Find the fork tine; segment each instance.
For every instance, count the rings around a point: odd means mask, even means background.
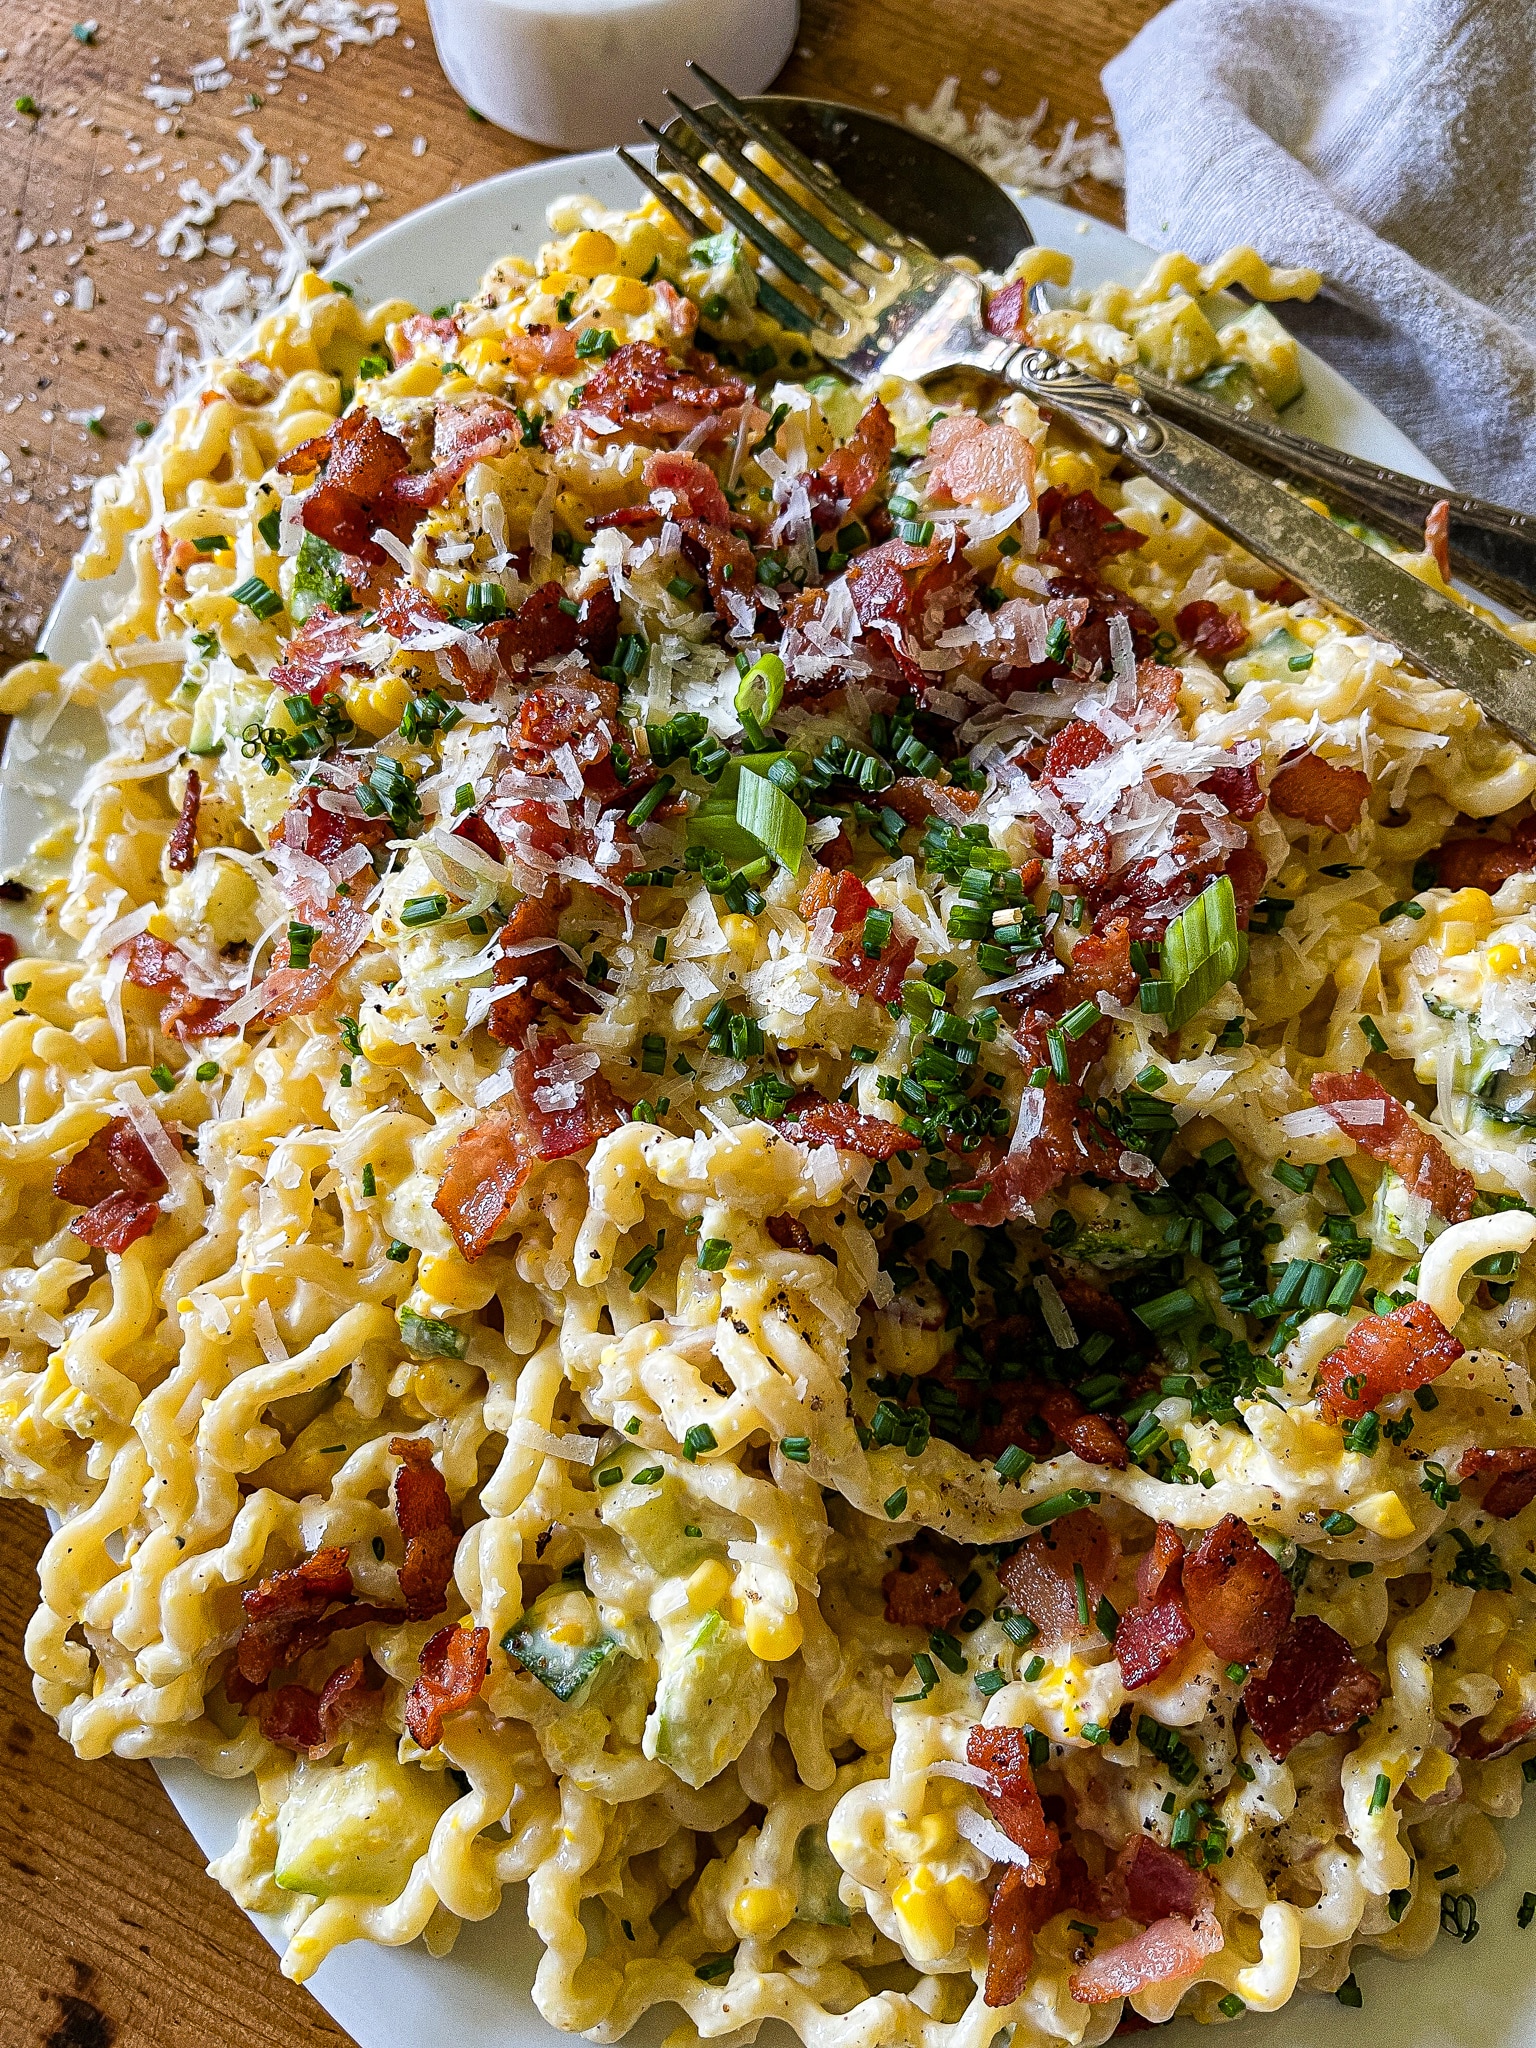
[[[692,241],[707,238],[710,231],[707,225],[659,178],[624,148],[618,146],[616,153],[626,166],[653,195]],[[759,304],[783,326],[806,335],[813,333],[814,321],[766,279],[759,274],[757,282]]]
[[[796,147],[777,127],[749,107],[691,58],[687,65],[743,130],[807,184],[834,215],[875,245],[895,255],[906,247],[909,239],[853,195],[840,182]]]
[[[658,177],[623,147],[619,146],[616,151],[617,156],[668,212],[691,241],[706,237],[709,232],[707,225]]]
[[[725,218],[734,224],[751,245],[814,298],[823,315],[835,312],[848,322],[853,308],[817,272],[660,130],[647,120],[640,124],[669,164],[691,180]],[[817,324],[830,327],[833,323],[824,317]]]
[[[873,282],[877,274],[861,257],[742,151],[722,120],[705,108],[692,108],[670,90],[666,96],[692,126],[697,129],[756,195],[768,203],[789,225],[853,282]]]

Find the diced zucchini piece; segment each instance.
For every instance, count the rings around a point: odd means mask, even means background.
[[[853,433],[865,409],[864,403],[856,389],[845,380],[828,374],[809,379],[806,387],[815,397],[826,424],[839,443],[846,441]]]
[[[795,1841],[794,1870],[798,1898],[793,1919],[810,1924],[850,1926],[850,1912],[839,1896],[841,1869],[829,1849],[825,1827],[819,1823],[803,1828]]]
[[[579,1587],[558,1583],[541,1595],[535,1604],[503,1638],[503,1648],[558,1699],[569,1703],[584,1691],[620,1646],[602,1629],[592,1597]]]
[[[1241,415],[1268,424],[1277,423],[1278,415],[1245,362],[1217,363],[1194,381],[1194,388],[1216,399]]]
[[[1170,380],[1184,382],[1201,374],[1219,359],[1218,337],[1195,299],[1179,295],[1133,312],[1129,320],[1141,361]]]
[[[636,1472],[657,1470],[659,1460],[642,1449],[630,1448],[603,1463],[619,1464],[625,1475],[622,1483],[599,1489],[599,1511],[604,1524],[616,1529],[639,1560],[663,1576],[687,1576],[707,1559],[726,1556],[725,1541],[713,1533],[710,1509],[692,1497],[675,1474],[664,1469],[661,1479],[641,1485],[632,1484]],[[684,1532],[691,1527],[701,1532],[693,1537]]]
[[[1093,1189],[1077,1182],[1066,1196],[1065,1205],[1078,1223],[1077,1231],[1063,1251],[1069,1261],[1081,1260],[1104,1272],[1123,1271],[1144,1260],[1167,1257],[1166,1217],[1144,1215],[1122,1190]]]
[[[1291,659],[1310,655],[1312,651],[1289,627],[1279,626],[1247,654],[1227,663],[1223,672],[1228,687],[1235,691],[1250,681],[1281,681],[1291,678]]]
[[[1303,389],[1300,358],[1296,342],[1267,307],[1257,303],[1221,327],[1216,338],[1223,361],[1245,363],[1272,405],[1280,409],[1299,397]]]
[[[774,1682],[765,1666],[749,1651],[743,1631],[712,1609],[681,1645],[664,1646],[656,1700],[645,1728],[644,1754],[668,1765],[686,1784],[700,1789],[740,1755],[774,1694]]]
[[[399,1764],[392,1750],[381,1748],[350,1764],[300,1762],[277,1820],[279,1845],[274,1874],[278,1887],[324,1899],[338,1894],[388,1900],[400,1895],[418,1858],[425,1853],[437,1821],[457,1794],[448,1775]]]
[[[295,622],[302,623],[321,604],[338,613],[353,610],[355,603],[353,592],[341,570],[341,554],[317,535],[306,531],[302,539],[288,596],[288,609]]]

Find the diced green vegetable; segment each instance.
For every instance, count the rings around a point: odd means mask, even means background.
[[[1254,303],[1237,318],[1220,325],[1216,336],[1223,361],[1244,364],[1248,369],[1274,408],[1283,408],[1300,396],[1304,387],[1298,345],[1267,306]]]
[[[828,1847],[825,1826],[812,1823],[801,1830],[796,1840],[794,1855],[794,1873],[797,1895],[794,1920],[811,1924],[850,1926],[850,1913],[838,1894],[842,1871]]]
[[[798,871],[805,844],[806,816],[799,806],[775,783],[745,767],[740,772],[736,802],[736,822],[793,875]]]
[[[603,1523],[616,1530],[639,1559],[661,1575],[685,1577],[709,1558],[725,1558],[725,1540],[706,1535],[687,1536],[686,1529],[710,1527],[708,1506],[691,1498],[683,1483],[669,1471],[659,1483],[637,1484],[634,1475],[653,1467],[652,1456],[637,1447],[620,1454],[617,1460],[625,1480],[603,1493],[599,1510]]]
[[[1246,654],[1227,663],[1222,674],[1230,690],[1237,691],[1250,681],[1283,681],[1294,672],[1291,667],[1292,661],[1312,654],[1311,648],[1285,625],[1275,629]]]
[[[578,1697],[620,1648],[616,1641],[601,1628],[595,1603],[587,1592],[566,1582],[556,1582],[503,1638],[502,1648],[559,1700],[567,1703]]]
[[[467,1332],[439,1319],[422,1316],[406,1304],[398,1310],[397,1318],[403,1339],[408,1349],[418,1356],[436,1356],[460,1359],[465,1356],[468,1344]]]
[[[1164,1014],[1171,1030],[1182,1029],[1227,983],[1236,979],[1247,962],[1247,938],[1237,929],[1234,891],[1229,877],[1221,875],[1169,924],[1162,946],[1162,978],[1141,984],[1142,1011]]]
[[[663,1647],[656,1700],[644,1732],[644,1754],[666,1764],[695,1790],[709,1783],[741,1753],[776,1691],[769,1670],[749,1650],[744,1633],[715,1610],[705,1615],[685,1642]]]
[[[319,605],[324,604],[335,612],[345,612],[356,608],[353,593],[341,570],[341,553],[317,536],[305,531],[296,560],[289,600],[289,615],[298,623],[303,623]]]
[[[278,1847],[273,1879],[279,1888],[324,1899],[340,1895],[387,1901],[400,1895],[418,1858],[427,1850],[435,1824],[457,1794],[448,1776],[398,1764],[391,1745],[350,1764],[300,1762],[277,1820]]]

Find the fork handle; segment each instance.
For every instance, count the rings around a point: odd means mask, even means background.
[[[1456,604],[1235,458],[1154,412],[1141,394],[1111,385],[1048,350],[1025,343],[1007,357],[993,371],[1048,412],[1063,415],[1256,556],[1400,650],[1428,674],[1471,695],[1488,715],[1526,740],[1536,733],[1536,659],[1492,624]]]

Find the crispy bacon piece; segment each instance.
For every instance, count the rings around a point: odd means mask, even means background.
[[[1036,1533],[998,1566],[998,1574],[1012,1604],[1038,1624],[1041,1641],[1047,1645],[1069,1641],[1091,1632],[1096,1625],[1090,1620],[1117,1566],[1119,1541],[1093,1509],[1084,1508],[1059,1518]],[[1074,1566],[1081,1565],[1090,1619],[1087,1630],[1081,1624]]]
[[[483,1253],[510,1209],[534,1162],[568,1156],[596,1142],[624,1120],[623,1107],[600,1072],[574,1082],[561,1079],[559,1054],[570,1044],[563,1035],[551,1033],[537,1040],[533,1048],[519,1053],[514,1062],[512,1100],[495,1108],[458,1140],[432,1205],[449,1226],[465,1259],[473,1261]]]
[[[1369,1156],[1391,1166],[1411,1191],[1429,1202],[1438,1214],[1455,1223],[1471,1216],[1477,1190],[1473,1175],[1456,1167],[1439,1139],[1416,1122],[1401,1102],[1367,1071],[1357,1070],[1347,1073],[1318,1073],[1310,1083],[1314,1102],[1329,1110],[1336,1124]],[[1380,1118],[1373,1122],[1335,1105],[1380,1104]]]
[[[360,1655],[334,1672],[319,1695],[307,1686],[292,1684],[259,1695],[254,1705],[263,1736],[275,1744],[318,1761],[338,1743],[346,1726],[374,1718],[382,1706],[383,1689],[368,1685],[364,1655]]]
[[[322,441],[306,443],[278,466],[289,475],[314,467],[321,450],[328,451],[324,475],[303,497],[301,515],[306,529],[342,551],[373,565],[386,560],[386,553],[371,537],[379,526],[391,527],[400,517],[390,489],[411,470],[408,450],[372,412],[356,407],[341,418]]]
[[[197,828],[202,789],[201,778],[196,769],[188,769],[184,794],[177,822],[169,841],[167,852],[167,866],[176,872],[189,872],[197,863]]]
[[[910,631],[921,622],[932,600],[968,578],[964,560],[954,561],[949,541],[933,541],[920,546],[895,538],[861,552],[848,567],[847,582],[861,626],[867,629],[882,623]]]
[[[563,882],[551,879],[540,897],[526,897],[519,902],[499,933],[501,951],[493,965],[493,985],[509,991],[494,1002],[486,1020],[491,1037],[503,1045],[523,1044],[530,1026],[549,1009],[568,1018],[577,1013],[573,991],[581,972],[557,946],[525,951],[535,940],[558,938],[560,918],[570,902],[570,891]]]
[[[1432,556],[1442,578],[1448,582],[1451,574],[1449,547],[1450,535],[1450,505],[1448,500],[1440,499],[1432,506],[1424,521],[1424,550]]]
[[[534,1158],[518,1118],[506,1107],[495,1107],[457,1141],[432,1206],[448,1224],[465,1260],[474,1261],[488,1248],[533,1166]]]
[[[550,326],[536,323],[525,330],[511,330],[502,336],[501,343],[509,363],[519,376],[529,377],[541,374],[549,376],[569,375],[577,368],[576,335],[573,330],[564,326]]]
[[[1471,1447],[1461,1456],[1458,1477],[1467,1483],[1487,1478],[1489,1483],[1482,1497],[1483,1510],[1498,1519],[1510,1519],[1522,1511],[1536,1496],[1536,1448],[1517,1447],[1492,1450]]]
[[[688,518],[724,529],[729,528],[733,516],[730,504],[715,473],[695,456],[684,452],[657,451],[647,458],[641,477],[647,492],[662,490],[671,493],[675,503],[669,516],[679,520]],[[655,516],[653,507],[641,508]]]
[[[1054,1265],[1050,1275],[1078,1331],[1102,1332],[1129,1346],[1134,1346],[1135,1328],[1129,1315],[1119,1302],[1085,1277]]]
[[[394,1509],[405,1545],[404,1559],[399,1569],[399,1582],[409,1620],[423,1620],[444,1611],[456,1546],[449,1495],[442,1475],[433,1462],[433,1445],[429,1439],[395,1437],[389,1443],[390,1454],[402,1460],[394,1479]]]
[[[325,807],[321,799],[327,793],[323,785],[309,784],[299,790],[286,810],[278,835],[283,843],[329,866],[358,844],[373,849],[390,836],[392,828],[387,817],[371,818]]]
[[[1043,530],[1049,521],[1049,537],[1042,551],[1044,559],[1073,574],[1093,573],[1103,561],[1142,547],[1145,536],[1127,526],[1089,489],[1065,497],[1053,490],[1042,497],[1039,510]]]
[[[965,1760],[975,1768],[987,1772],[991,1783],[978,1788],[993,1819],[1014,1844],[1044,1864],[1054,1857],[1060,1842],[1056,1831],[1047,1820],[1029,1760],[1026,1731],[1011,1727],[988,1727],[977,1724],[968,1731]],[[1048,1873],[1032,1868],[1024,1874],[1026,1883],[1043,1884]]]
[[[772,1242],[781,1249],[810,1254],[814,1248],[810,1235],[804,1224],[791,1214],[785,1213],[766,1219],[765,1227]]]
[[[1315,1732],[1348,1733],[1362,1716],[1373,1715],[1381,1699],[1382,1680],[1359,1664],[1346,1640],[1316,1616],[1297,1616],[1279,1642],[1268,1670],[1249,1680],[1242,1701],[1255,1731],[1276,1760],[1283,1761],[1298,1743]]]
[[[711,379],[677,367],[657,344],[631,341],[620,346],[589,375],[580,389],[578,407],[545,424],[544,443],[555,448],[569,443],[577,426],[608,436],[614,427],[659,435],[685,436],[714,416],[717,423],[706,439],[723,440],[735,427],[741,409],[752,397],[746,382],[718,371]]]
[[[130,1119],[118,1116],[95,1132],[84,1148],[57,1170],[52,1190],[60,1200],[84,1206],[85,1214],[75,1218],[70,1226],[75,1235],[93,1248],[119,1254],[152,1230],[162,1214],[158,1198],[166,1192],[167,1180]]]
[[[424,1751],[438,1746],[445,1718],[468,1707],[478,1695],[488,1671],[489,1631],[483,1627],[467,1628],[453,1623],[430,1638],[419,1655],[420,1674],[407,1696],[404,1719],[409,1733]]]
[[[1213,854],[1205,837],[1180,833],[1166,853],[1129,863],[1095,899],[1095,925],[1115,916],[1128,917],[1131,937],[1144,942],[1161,940],[1170,922],[1218,875],[1225,873],[1233,884],[1237,927],[1246,930],[1253,909],[1263,892],[1267,875],[1265,859],[1249,844],[1224,855]]]
[[[1054,1434],[1086,1463],[1124,1471],[1129,1462],[1124,1443],[1107,1418],[1089,1412],[1079,1397],[1069,1389],[1063,1387],[1050,1390],[1040,1402],[1039,1412]]]
[[[1328,1355],[1319,1366],[1315,1386],[1321,1415],[1328,1421],[1354,1420],[1394,1396],[1414,1390],[1441,1376],[1465,1349],[1427,1303],[1416,1301],[1397,1307],[1385,1315],[1365,1315],[1353,1326],[1343,1346]]]
[[[792,1099],[778,1123],[788,1136],[805,1145],[831,1144],[843,1150],[855,1152],[868,1159],[882,1161],[912,1147],[912,1137],[892,1121],[858,1112],[850,1105],[821,1098],[809,1089]]]
[[[189,995],[184,974],[188,961],[175,945],[141,932],[128,945],[127,978],[136,988],[171,991],[170,999],[161,1009],[161,1029],[183,1041],[220,1034],[224,1013],[234,998]]]
[[[1121,918],[1108,922],[1102,930],[1085,933],[1075,944],[1061,983],[1053,985],[1052,993],[1059,1001],[1062,1015],[1080,1003],[1107,994],[1122,1004],[1132,1001],[1140,982],[1130,956],[1130,932],[1128,920]]]
[[[1434,856],[1437,885],[1453,891],[1476,886],[1491,894],[1513,875],[1536,869],[1536,816],[1522,821],[1508,842],[1483,837],[1454,839],[1443,844]]]
[[[713,609],[726,618],[732,613],[727,597],[733,595],[750,605],[754,603],[756,567],[751,545],[743,536],[699,519],[685,518],[679,522],[682,554],[705,577]]]
[[[1182,1589],[1193,1626],[1218,1660],[1252,1665],[1264,1663],[1273,1653],[1291,1617],[1295,1595],[1284,1573],[1242,1520],[1230,1513],[1198,1539],[1182,1561]]]
[[[1347,833],[1358,823],[1368,801],[1371,787],[1369,778],[1358,769],[1327,762],[1308,751],[1281,768],[1271,782],[1269,795],[1272,808],[1278,813],[1336,833]]]
[[[243,1683],[246,1698],[265,1685],[272,1672],[290,1665],[328,1639],[335,1625],[325,1626],[327,1614],[337,1602],[350,1602],[354,1591],[346,1546],[325,1546],[295,1566],[269,1574],[242,1595],[245,1622],[238,1641],[232,1669]]]
[[[799,914],[810,925],[826,910],[831,909],[830,947],[836,958],[831,973],[857,994],[886,1004],[896,999],[916,951],[916,941],[893,935],[887,939],[878,958],[868,958],[863,949],[864,918],[876,907],[876,899],[850,871],[832,872],[818,865],[799,901]]]
[[[930,486],[936,494],[954,503],[978,506],[997,512],[1030,496],[1035,480],[1035,464],[1032,446],[1016,428],[1003,422],[988,425],[972,414],[961,413],[944,418],[933,428],[929,442]]]
[[[924,777],[902,776],[880,792],[880,803],[894,810],[910,825],[924,825],[934,815],[948,819],[954,812],[971,813],[980,805],[980,792],[952,787]],[[821,857],[825,862],[825,848]]]
[[[1267,798],[1259,780],[1256,759],[1216,768],[1197,785],[1200,791],[1213,795],[1221,802],[1229,816],[1245,821],[1254,817],[1264,808]]]
[[[1021,340],[1026,338],[1028,313],[1026,287],[1023,279],[1017,279],[991,293],[987,298],[984,319],[988,332],[1002,338]]]
[[[886,474],[895,445],[895,427],[884,404],[877,398],[864,412],[851,435],[808,480],[814,524],[821,530],[833,530],[847,519],[867,512],[873,505]]]
[[[1192,1977],[1210,1956],[1222,1949],[1224,1937],[1214,1913],[1206,1910],[1192,1921],[1173,1914],[1155,1921],[1140,1933],[1090,1957],[1070,1978],[1072,1999],[1085,2004],[1097,2004],[1132,1995],[1153,1985]]]
[[[1021,1866],[1007,1864],[994,1892],[988,1916],[987,1966],[983,2002],[991,2009],[1012,2005],[1024,1992],[1034,1957],[1034,1938],[1043,1922],[1038,1910],[1043,1898],[1039,1887],[1031,1887]]]
[[[264,999],[260,1015],[266,1021],[313,1013],[328,997],[338,974],[367,938],[372,924],[368,914],[346,902],[335,902],[317,929],[307,968],[296,968],[288,963],[288,943],[282,941],[282,955],[263,980]]]
[[[1122,1616],[1113,1642],[1125,1689],[1130,1692],[1150,1683],[1177,1665],[1194,1639],[1194,1629],[1182,1591],[1182,1572],[1185,1548],[1179,1532],[1168,1523],[1158,1523],[1153,1545],[1137,1566],[1138,1603]]]
[[[898,1565],[884,1575],[882,1582],[886,1620],[892,1624],[929,1630],[944,1628],[963,1612],[964,1605],[947,1570],[932,1553],[916,1544],[901,1546]]]
[[[1234,614],[1226,613],[1209,600],[1196,600],[1180,608],[1174,619],[1175,631],[1193,650],[1215,664],[1236,653],[1249,639],[1248,629]]]
[[[522,428],[514,409],[488,393],[480,392],[467,399],[444,403],[437,408],[433,424],[433,485],[446,496],[476,462],[493,460],[522,446]]]
[[[459,329],[455,317],[416,313],[400,323],[394,355],[397,367],[402,366],[434,341],[447,352],[456,346],[459,339]]]
[[[349,670],[361,670],[358,648],[365,631],[358,614],[336,615],[325,604],[318,604],[305,620],[298,633],[285,646],[282,660],[271,672],[272,685],[290,695],[305,694],[318,706],[328,691],[335,687]]]
[[[128,945],[127,979],[135,986],[147,990],[160,990],[184,986],[184,975],[188,960],[175,945],[148,933],[140,933]]]
[[[1463,1724],[1453,1732],[1452,1750],[1454,1754],[1476,1761],[1489,1761],[1503,1756],[1527,1741],[1536,1729],[1536,1707],[1528,1707],[1490,1736],[1484,1732],[1486,1722],[1491,1716],[1480,1716]]]
[[[533,589],[515,615],[488,623],[482,635],[493,644],[503,669],[518,678],[542,663],[576,651],[580,636],[579,612],[568,610],[564,587],[554,578]],[[494,671],[488,671],[465,688],[477,703],[489,697],[495,684]]]
[[[620,607],[609,583],[605,582],[598,585],[580,601],[577,619],[577,647],[592,670],[600,670],[611,663],[616,646],[621,619]]]
[[[560,675],[530,691],[518,707],[513,735],[521,768],[534,773],[550,773],[554,767],[553,755],[560,746],[569,744],[579,765],[589,767],[607,758],[612,750],[619,697],[615,684],[592,677]]]
[[[1040,1122],[1036,1136],[986,1169],[980,1182],[985,1190],[983,1201],[972,1211],[972,1220],[985,1227],[1032,1215],[1034,1204],[1068,1179],[1090,1174],[1106,1180],[1129,1181],[1139,1178],[1120,1167],[1120,1144],[1109,1139],[1093,1115],[1079,1083],[1064,1085],[1051,1078],[1040,1087]]]
[[[1192,1869],[1185,1857],[1146,1835],[1136,1834],[1116,1859],[1100,1892],[1105,1913],[1114,1917],[1128,1917],[1147,1925],[1172,1914],[1191,1920],[1211,1907],[1214,1887],[1203,1872]]]

